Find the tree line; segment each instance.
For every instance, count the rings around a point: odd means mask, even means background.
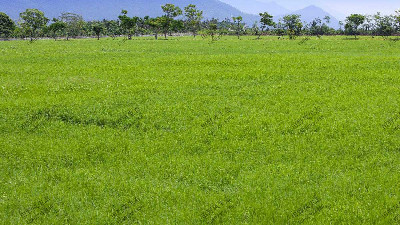
[[[20,14],[18,22],[13,21],[9,16],[4,13],[0,12],[0,38],[27,38],[32,41],[38,38],[62,38],[69,39],[83,36],[90,37],[96,36],[99,40],[102,36],[114,37],[124,36],[131,40],[133,36],[152,35],[157,39],[161,33],[166,40],[169,35],[176,33],[190,33],[195,37],[199,35],[206,37],[210,37],[215,40],[224,35],[235,35],[239,38],[243,35],[255,35],[259,38],[263,35],[289,36],[290,40],[302,35],[316,36],[331,35],[353,35],[356,39],[358,35],[367,35],[388,37],[400,33],[400,10],[389,16],[378,13],[371,15],[352,14],[338,24],[339,28],[335,29],[330,26],[331,20],[329,16],[322,18],[316,18],[310,23],[303,22],[300,15],[287,15],[275,22],[274,17],[267,12],[259,13],[260,19],[250,26],[244,22],[241,16],[229,18],[221,21],[217,19],[210,19],[204,20],[203,11],[199,10],[195,5],[191,4],[182,9],[172,4],[161,5],[164,15],[157,17],[129,17],[127,10],[122,10],[120,15],[115,20],[85,21],[81,15],[70,13],[62,13],[58,18],[48,19],[43,12],[37,9],[28,9]]]

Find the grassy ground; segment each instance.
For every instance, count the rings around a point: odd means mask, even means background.
[[[347,40],[343,37],[326,37],[304,41],[277,40],[276,36],[255,41],[253,37],[244,37],[240,40],[226,37],[216,43],[201,39],[177,38],[156,41],[150,37],[131,41],[105,39],[61,41],[44,40],[31,43],[22,41],[0,42],[0,222],[6,224],[133,224],[293,224],[303,223],[330,224],[399,223],[400,216],[400,42],[363,37],[359,40]]]

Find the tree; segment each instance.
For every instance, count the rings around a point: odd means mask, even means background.
[[[6,38],[10,37],[13,33],[15,29],[15,24],[14,22],[7,14],[0,12],[0,37],[4,37]]]
[[[309,34],[312,35],[318,36],[322,35],[322,20],[320,18],[316,18],[310,23],[309,28]]]
[[[126,10],[122,10],[121,15],[118,17],[121,23],[120,22],[121,30],[122,28],[124,34],[128,35],[128,39],[131,40],[132,38],[132,34],[136,32],[136,29],[135,29],[137,25],[138,17],[135,17],[131,18],[127,16],[128,11]]]
[[[365,16],[360,14],[352,14],[346,18],[346,26],[345,24],[346,32],[349,34],[351,34],[355,36],[355,39],[357,39],[358,29],[360,25],[364,23],[365,19]]]
[[[324,19],[325,20],[327,24],[329,24],[331,20],[331,17],[329,16],[325,16]]]
[[[320,18],[315,18],[309,25],[305,27],[306,32],[310,35],[314,35],[320,37],[323,35],[328,34],[331,32],[331,28],[327,25],[330,23],[330,18],[329,16],[325,16],[322,21]]]
[[[303,26],[303,25],[300,18],[302,17],[300,15],[292,14],[293,15],[288,15],[283,17],[283,25],[290,39],[294,39],[301,34],[301,33]]]
[[[104,19],[103,21],[105,33],[110,36],[114,39],[116,38],[116,36],[121,34],[118,21],[114,20],[106,20]]]
[[[366,15],[365,17],[365,21],[362,25],[363,30],[364,28],[364,33],[367,34],[371,35],[373,37],[375,35],[376,31],[376,19],[377,17],[369,15]],[[378,17],[380,17],[380,13],[377,13]]]
[[[259,14],[261,18],[260,20],[261,26],[261,32],[259,37],[257,38],[261,38],[260,37],[263,33],[266,28],[267,28],[267,31],[269,27],[275,27],[276,24],[275,23],[273,20],[273,16],[268,13],[269,12],[264,12]]]
[[[378,13],[374,16],[375,20],[375,25],[376,29],[375,32],[376,34],[386,38],[390,36],[395,32],[394,23],[393,17],[389,16],[382,16],[380,15],[382,14]]]
[[[30,36],[30,40],[33,41],[34,37],[35,39],[38,34],[38,30],[39,31],[45,27],[49,20],[50,19],[46,18],[43,12],[37,9],[28,9],[24,12],[20,13],[20,22],[19,22],[24,32]]]
[[[94,23],[93,21],[92,28],[93,31],[96,35],[98,40],[100,40],[100,36],[104,29],[104,28],[103,24],[97,21],[95,21]]]
[[[343,21],[339,21],[339,30],[342,30],[343,25],[344,25]]]
[[[63,34],[66,28],[66,24],[62,21],[58,19],[54,18],[53,17],[53,22],[49,27],[49,31],[50,31],[52,35],[55,40],[57,39],[57,36],[59,36]]]
[[[202,19],[203,19],[203,11],[197,9],[196,6],[196,5],[191,4],[186,7],[185,8],[186,25],[188,29],[192,32],[193,36],[196,37],[197,32],[200,28],[200,24]]]
[[[260,26],[259,26],[257,21],[255,21],[252,26],[250,30],[250,33],[253,35],[258,36],[258,39],[260,39],[261,34],[260,30]]]
[[[232,17],[233,21],[235,25],[236,33],[239,40],[240,38],[240,33],[243,29],[243,25],[242,24],[243,18],[240,16],[236,17]]]
[[[210,20],[204,22],[205,29],[204,32],[203,37],[211,36],[212,41],[213,41],[217,40],[222,34],[219,31],[218,23],[219,24],[221,23],[218,21],[219,20],[214,18]],[[219,34],[218,38],[216,35],[219,33]]]
[[[164,13],[164,20],[162,24],[163,31],[165,38],[166,39],[167,39],[167,35],[171,28],[172,22],[174,19],[175,18],[181,15],[182,15],[182,10],[178,7],[173,4],[167,4],[163,6],[161,6],[161,7]]]
[[[396,26],[396,30],[399,31],[400,31],[400,9],[396,11],[394,17]]]
[[[163,24],[167,23],[165,22],[166,18],[164,17],[159,17],[155,18],[150,18],[146,20],[147,27],[148,25],[151,31],[152,30],[154,33],[155,38],[157,41],[158,37],[158,34],[162,29]]]
[[[82,35],[83,29],[85,25],[85,21],[84,21],[82,16],[77,14],[71,13],[62,13],[59,19],[66,24],[66,29],[67,40],[69,40],[69,37],[76,37],[80,35]]]
[[[170,31],[173,32],[178,32],[176,33],[183,32],[185,29],[185,25],[184,21],[180,20],[172,20]]]

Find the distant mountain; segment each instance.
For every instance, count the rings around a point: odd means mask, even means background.
[[[167,3],[171,3],[181,7],[182,9],[189,4],[195,4],[200,9],[204,11],[205,18],[214,18],[223,19],[241,15],[247,23],[251,24],[255,21],[259,20],[258,16],[244,13],[230,5],[229,5],[218,0],[0,0],[0,10],[11,16],[15,20],[19,18],[19,13],[28,8],[36,8],[45,12],[46,16],[50,18],[57,17],[63,12],[72,12],[82,15],[87,20],[116,19],[120,13],[122,9],[128,10],[128,14],[142,17],[147,16],[158,16],[162,15],[161,5],[165,5]]]
[[[221,1],[231,5],[246,13],[258,15],[258,14],[263,12],[267,12],[275,16],[286,14],[290,13],[291,12],[287,9],[281,6],[275,2],[271,2],[267,3],[255,0],[221,0]]]
[[[322,19],[327,16],[331,17],[330,21],[329,26],[334,28],[338,28],[339,26],[339,21],[333,16],[331,14],[316,6],[312,5],[313,6],[309,6],[303,9],[292,12],[289,14],[296,14],[301,15],[301,20],[306,22],[307,23],[313,22],[312,21],[316,18],[318,18]]]

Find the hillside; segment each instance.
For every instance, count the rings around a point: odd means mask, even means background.
[[[12,4],[10,4],[9,0],[0,0],[0,11],[3,11],[8,14],[14,19],[18,19],[18,14],[28,8],[37,8],[44,11],[49,18],[56,17],[63,12],[72,12],[80,14],[87,20],[99,19],[116,19],[122,9],[128,10],[130,15],[141,16],[157,16],[162,15],[161,5],[168,3],[173,3],[183,8],[189,4],[194,4],[204,11],[205,18],[213,18],[224,19],[228,17],[243,15],[245,22],[251,23],[259,19],[257,16],[246,14],[231,6],[225,3],[215,0],[140,0],[71,0],[67,1],[57,0],[14,0]]]
[[[308,23],[312,22],[315,18],[319,18],[322,19],[326,16],[329,16],[331,19],[329,26],[333,27],[334,28],[338,28],[339,24],[339,21],[333,16],[331,14],[316,6],[312,5],[303,9],[292,12],[291,14],[296,14],[301,15],[302,22],[303,21],[304,21]]]
[[[255,0],[220,0],[223,2],[230,4],[235,7],[244,12],[257,15],[262,12],[267,12],[275,16],[289,13],[291,12],[287,9],[281,6],[275,2],[271,2],[267,3]]]

